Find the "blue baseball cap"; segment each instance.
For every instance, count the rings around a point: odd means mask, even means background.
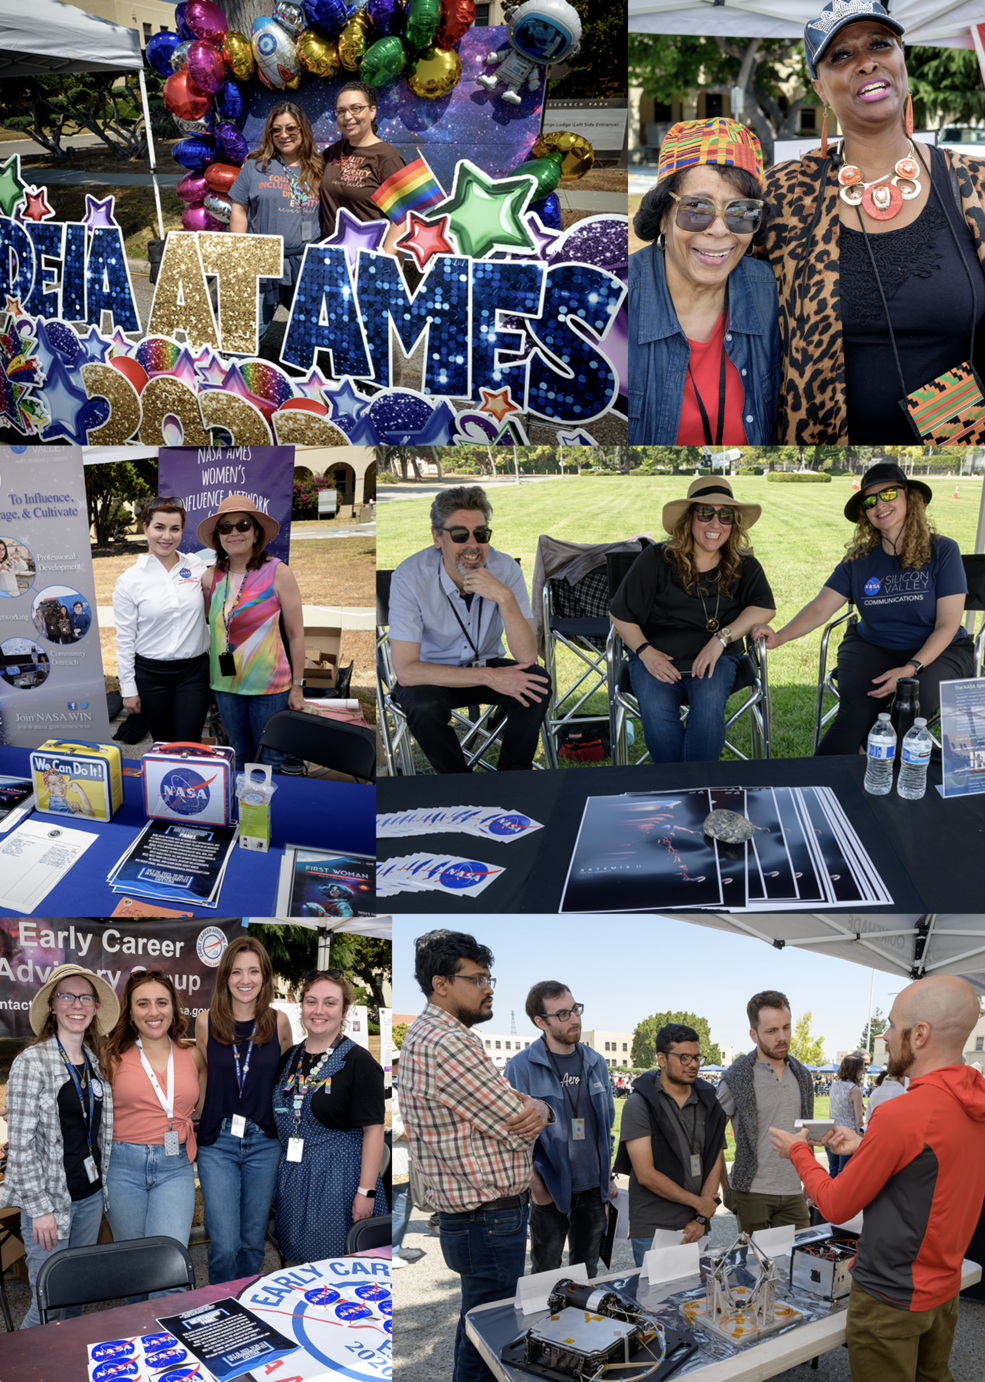
[[[808,70],[812,79],[817,77],[816,66],[834,37],[847,26],[865,19],[872,19],[902,37],[906,26],[890,16],[879,0],[829,0],[816,18],[805,25],[804,40]]]

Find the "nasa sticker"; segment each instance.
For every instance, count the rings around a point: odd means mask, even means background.
[[[176,1340],[171,1340],[168,1345],[153,1352],[145,1352],[145,1364],[155,1370],[184,1363],[188,1360],[189,1356],[187,1350],[181,1347]]]
[[[196,944],[196,951],[199,959],[206,965],[210,967],[218,967],[223,952],[226,947],[227,940],[225,935],[219,927],[210,926],[203,929],[199,934]]]
[[[882,579],[877,577],[872,577],[864,584],[864,593],[869,596],[874,596],[879,592],[882,583]]]
[[[440,886],[453,890],[459,890],[469,888],[485,880],[488,874],[487,866],[478,861],[464,861],[452,865],[444,869],[439,876]]]
[[[94,1345],[91,1349],[91,1358],[93,1362],[100,1362],[111,1359],[131,1358],[136,1355],[136,1346],[133,1341],[126,1339],[108,1341]]]
[[[91,1382],[110,1382],[110,1379],[118,1379],[135,1378],[139,1375],[140,1369],[138,1362],[134,1359],[122,1358],[116,1358],[101,1363],[93,1369],[91,1376]]]
[[[207,779],[189,767],[183,766],[169,770],[162,776],[158,790],[162,801],[168,809],[183,817],[192,817],[200,814],[210,806],[211,797],[210,786],[216,779],[216,774]]]
[[[491,835],[498,836],[513,837],[530,829],[532,821],[530,817],[519,813],[515,813],[495,817],[485,823],[485,827]]]

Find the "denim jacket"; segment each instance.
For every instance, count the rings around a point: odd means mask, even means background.
[[[558,1121],[543,1128],[534,1146],[533,1165],[541,1176],[558,1210],[565,1214],[570,1212],[572,1192],[568,1142],[568,1111],[563,1090],[547,1053],[546,1044],[542,1038],[512,1057],[505,1067],[504,1076],[516,1091],[544,1101],[554,1110]],[[605,1058],[587,1046],[581,1046],[585,1058],[584,1075],[589,1084],[601,1171],[600,1198],[604,1203],[608,1200],[611,1181],[612,1133],[616,1113]]]
[[[686,336],[678,320],[666,282],[663,253],[652,244],[629,256],[630,353],[629,358],[629,443],[647,445],[676,445],[690,351]],[[777,285],[772,270],[764,273],[765,264],[744,256],[729,276],[729,317],[724,350],[742,378],[745,394],[743,426],[748,445],[766,445],[775,441],[781,367]],[[727,445],[739,439],[725,435],[722,442]]]

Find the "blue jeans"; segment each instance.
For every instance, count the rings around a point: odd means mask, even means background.
[[[394,1185],[392,1191],[393,1200],[392,1209],[392,1248],[394,1252],[400,1248],[409,1223],[412,1207],[411,1203],[409,1182]]]
[[[721,654],[710,679],[685,675],[672,684],[660,681],[650,673],[635,653],[629,652],[629,672],[633,693],[638,703],[646,745],[654,763],[697,762],[717,761],[721,756],[725,741],[725,708],[735,682],[740,652]],[[680,711],[684,701],[690,706],[686,722],[681,722]]]
[[[479,1210],[456,1214],[439,1212],[440,1246],[447,1266],[461,1277],[462,1306],[456,1333],[453,1382],[489,1382],[492,1374],[465,1332],[465,1315],[477,1306],[515,1295],[517,1278],[524,1274],[526,1246],[527,1206],[492,1210]]]
[[[832,1178],[837,1177],[840,1173],[846,1167],[847,1163],[851,1158],[851,1154],[847,1155],[835,1155],[829,1158],[829,1162],[834,1161],[829,1174]]]
[[[237,770],[242,770],[244,763],[261,761],[276,768],[283,762],[285,754],[277,750],[264,748],[261,759],[257,759],[257,747],[267,721],[278,711],[288,708],[289,691],[268,695],[252,695],[215,691],[214,695],[225,728],[236,754]]]
[[[279,1139],[267,1137],[259,1126],[247,1119],[244,1138],[235,1138],[231,1132],[231,1119],[225,1119],[215,1143],[198,1149],[198,1172],[203,1196],[205,1229],[210,1241],[208,1251],[210,1284],[234,1280],[259,1272],[265,1255],[265,1236],[274,1195],[281,1150]]]
[[[33,1219],[22,1212],[22,1234],[25,1247],[32,1301],[29,1311],[20,1325],[21,1329],[37,1326],[41,1323],[36,1293],[36,1280],[42,1264],[56,1252],[69,1248],[93,1245],[97,1242],[103,1211],[103,1196],[101,1190],[84,1200],[71,1202],[69,1239],[58,1239],[55,1248],[47,1250],[33,1240]],[[83,1308],[80,1304],[50,1313],[49,1322],[62,1318],[82,1316]]]
[[[634,1262],[637,1268],[642,1266],[645,1253],[651,1249],[652,1245],[653,1235],[639,1238],[631,1238],[630,1241],[633,1253]]]
[[[194,1171],[183,1145],[178,1156],[165,1157],[163,1145],[132,1144],[114,1141],[107,1179],[110,1206],[108,1215],[115,1242],[163,1235],[173,1238],[187,1246],[195,1207]],[[129,1305],[155,1297],[173,1294],[171,1289],[126,1298]]]

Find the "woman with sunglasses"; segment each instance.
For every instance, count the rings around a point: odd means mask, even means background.
[[[207,567],[197,555],[178,552],[187,517],[181,498],[159,496],[145,503],[139,519],[149,550],[116,580],[113,597],[118,673],[123,704],[128,714],[142,716],[155,742],[199,742],[211,698],[209,683],[208,633],[199,586]]]
[[[630,257],[629,284],[630,333],[629,436],[630,444],[703,445],[768,444],[774,441],[780,374],[780,345],[776,286],[762,264],[746,255],[754,240],[760,241],[768,207],[762,193],[763,163],[760,145],[752,131],[732,120],[716,119],[675,124],[661,142],[657,185],[645,195],[633,225],[638,238],[654,242]]]
[[[350,80],[337,92],[335,114],[342,137],[323,151],[324,171],[320,189],[322,231],[325,236],[334,236],[339,211],[343,209],[359,221],[387,220],[386,216],[371,197],[387,179],[405,165],[397,148],[378,138],[376,89],[365,83]],[[403,222],[390,226],[381,248],[395,254],[393,243],[403,232]]]
[[[886,444],[944,440],[953,433],[947,414],[985,408],[974,389],[935,423],[910,417],[900,402],[918,391],[937,402],[957,394],[944,378],[952,368],[971,363],[985,380],[985,164],[913,137],[913,109],[902,42],[904,25],[876,0],[850,4],[829,0],[804,29],[805,56],[814,91],[825,106],[819,145],[799,159],[782,161],[768,171],[766,186],[774,207],[762,252],[774,269],[779,287],[783,366],[779,442],[800,445]],[[828,139],[832,116],[841,131],[840,143]]]
[[[282,236],[284,252],[284,274],[280,280],[262,279],[260,337],[265,336],[280,303],[290,309],[306,246],[320,237],[318,190],[323,172],[323,159],[316,149],[313,132],[304,111],[292,101],[281,101],[271,107],[258,148],[249,154],[228,194],[232,203],[229,228],[233,234],[249,233]]]
[[[353,988],[338,968],[306,973],[299,990],[300,1018],[307,1037],[284,1058],[273,1098],[273,1112],[282,1148],[277,1178],[276,1233],[281,1250],[291,1262],[308,1262],[343,1256],[348,1232],[354,1221],[390,1213],[380,1170],[383,1156],[385,1108],[383,1070],[370,1054],[344,1034],[346,1016],[353,999]]]
[[[763,569],[752,553],[746,531],[761,517],[761,506],[735,501],[729,482],[708,477],[692,481],[686,498],[665,504],[662,522],[672,540],[645,549],[629,571],[610,604],[610,618],[628,650],[631,686],[639,706],[646,746],[654,763],[713,761],[720,757],[725,741],[724,711],[735,681],[744,635],[775,617],[775,601]],[[690,708],[684,723],[679,714],[684,701]]]
[[[269,748],[258,749],[265,724],[278,710],[303,710],[304,632],[301,593],[290,567],[264,550],[280,531],[278,523],[260,511],[247,495],[230,495],[196,529],[199,541],[217,551],[216,563],[201,578],[211,636],[211,684],[222,721],[240,764],[262,761],[278,768],[285,754]]]
[[[895,463],[878,462],[864,474],[860,491],[853,493],[843,512],[856,528],[846,554],[817,596],[781,629],[753,628],[753,637],[765,636],[767,648],[775,648],[827,624],[848,600],[858,609],[859,622],[848,626],[838,650],[838,711],[816,750],[819,755],[864,753],[868,735],[880,712],[888,710],[899,678],[918,678],[920,714],[929,719],[940,709],[940,681],[974,676],[973,642],[961,627],[968,584],[957,543],[936,533],[925,512],[934,492],[923,481],[908,479]]]
[[[9,1147],[4,1181],[0,1189],[0,1205],[19,1207],[32,1300],[21,1329],[41,1324],[36,1292],[37,1275],[45,1261],[56,1251],[96,1244],[108,1200],[107,1181],[113,1138],[113,1098],[101,1064],[105,1038],[117,1019],[120,1004],[108,981],[78,965],[68,964],[56,967],[30,1003],[30,1024],[37,1038],[12,1061],[6,1092]],[[65,1309],[66,1318],[83,1314],[81,1305]],[[53,1311],[50,1320],[60,1319],[62,1312]]]

